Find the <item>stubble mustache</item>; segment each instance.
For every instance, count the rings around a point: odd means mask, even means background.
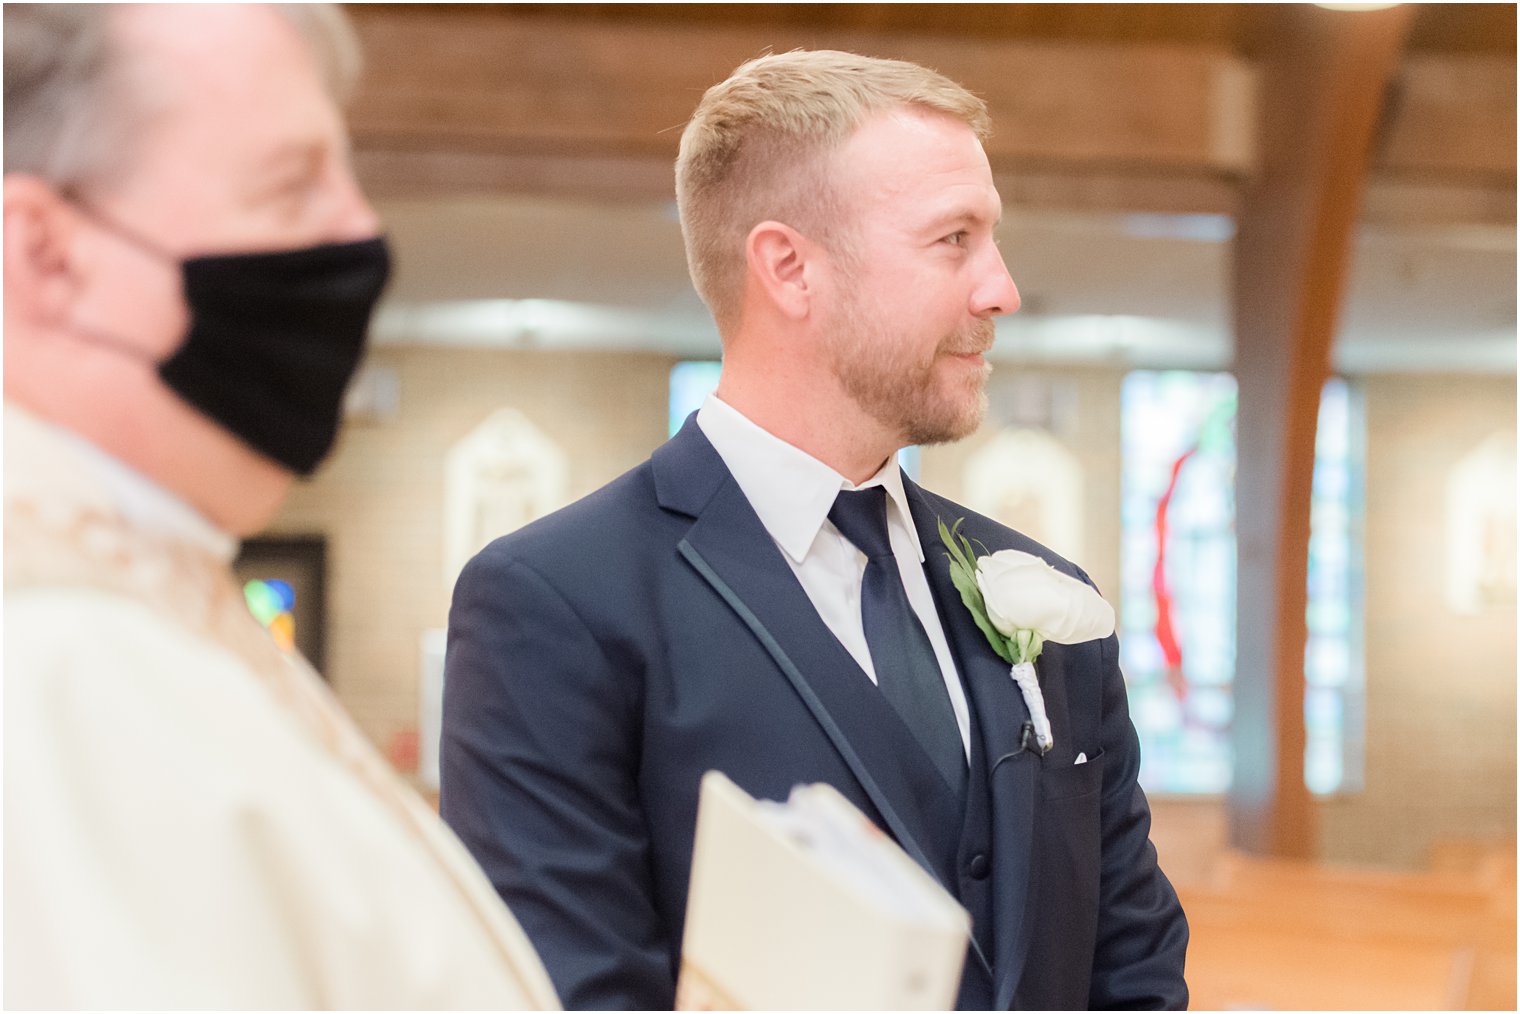
[[[953,334],[940,345],[938,352],[942,355],[962,355],[985,354],[994,346],[996,335],[995,323],[990,319],[984,319],[967,329]]]

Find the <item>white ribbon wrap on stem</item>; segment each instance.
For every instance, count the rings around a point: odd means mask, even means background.
[[[1010,674],[1020,689],[1027,707],[1031,715],[1036,740],[1041,754],[1047,753],[1053,745],[1053,737],[1041,690],[1038,682],[1034,663],[1025,661],[1013,665]]]

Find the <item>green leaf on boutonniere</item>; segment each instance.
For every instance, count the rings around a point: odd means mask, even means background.
[[[1014,659],[1007,640],[992,624],[985,612],[980,591],[973,576],[969,575],[962,568],[952,565],[951,577],[976,625],[981,630],[996,654],[1009,664],[1013,664]]]
[[[963,544],[964,538],[958,536],[958,530],[964,519],[957,520],[953,529],[948,529],[941,519],[937,519],[938,532],[943,542],[949,551],[952,562],[969,571],[974,571],[974,560],[970,558],[957,542],[958,537]]]
[[[937,521],[939,534],[948,551],[950,577],[966,608],[996,654],[1010,664],[1014,664],[1014,647],[1007,638],[997,630],[988,617],[982,593],[976,579],[975,554],[968,540],[958,532],[965,519],[959,519],[952,528],[947,528],[941,519]]]

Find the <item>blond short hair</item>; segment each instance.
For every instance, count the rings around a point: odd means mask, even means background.
[[[779,220],[836,250],[842,238],[837,196],[828,179],[827,158],[874,113],[898,107],[923,107],[964,121],[984,141],[991,129],[985,102],[941,74],[912,63],[821,49],[768,55],[744,63],[729,78],[707,90],[683,133],[675,169],[677,201],[692,281],[726,337],[737,322],[745,275],[745,240],[756,223]]]

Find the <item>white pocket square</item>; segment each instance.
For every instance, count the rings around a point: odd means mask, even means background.
[[[1084,764],[1088,762],[1088,758],[1085,752],[1079,752],[1074,761],[1074,766]]]

